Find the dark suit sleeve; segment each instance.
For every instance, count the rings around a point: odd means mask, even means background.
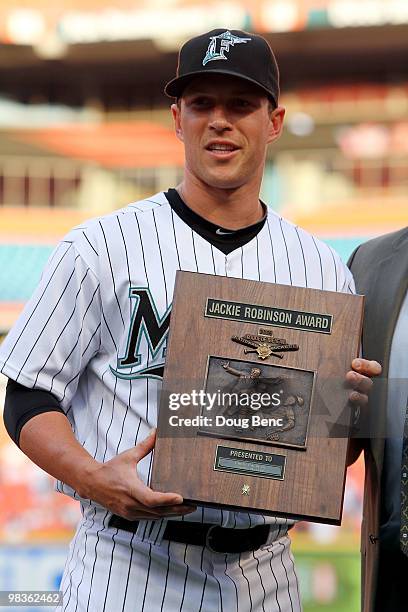
[[[353,262],[358,250],[359,250],[361,245],[357,247],[356,248],[350,256],[347,263],[348,268],[351,269]]]

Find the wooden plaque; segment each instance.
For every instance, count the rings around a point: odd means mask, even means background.
[[[345,376],[359,350],[364,300],[361,296],[187,272],[177,272],[151,480],[153,490],[180,492],[187,503],[269,514],[340,525],[344,491],[349,428],[351,419]]]

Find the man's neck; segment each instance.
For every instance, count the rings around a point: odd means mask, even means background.
[[[259,200],[259,188],[245,185],[236,189],[221,189],[202,184],[195,180],[184,179],[177,187],[180,196],[188,207],[203,218],[221,227],[235,230],[252,225],[261,220],[264,213]]]

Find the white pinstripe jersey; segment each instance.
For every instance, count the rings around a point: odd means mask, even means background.
[[[168,322],[176,271],[182,270],[302,286],[333,291],[354,292],[352,275],[331,248],[270,210],[263,228],[249,243],[225,255],[194,231],[173,211],[164,194],[160,192],[150,199],[141,201],[106,216],[92,220],[72,230],[56,248],[50,259],[37,289],[17,322],[1,346],[0,355],[1,372],[28,387],[50,391],[57,397],[71,424],[78,440],[97,461],[106,461],[142,440],[156,423],[158,393],[161,383],[154,369],[164,365]],[[200,508],[182,520],[213,522],[229,526],[247,527],[260,522],[286,522],[286,519]],[[152,455],[139,462],[138,472],[146,482],[149,477]],[[76,492],[59,481],[56,489],[77,498]],[[154,536],[156,540],[162,530],[161,521],[155,521]]]

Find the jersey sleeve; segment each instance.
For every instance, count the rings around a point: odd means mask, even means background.
[[[351,272],[347,266],[342,260],[337,252],[333,248],[329,247],[332,253],[334,264],[336,276],[336,291],[344,293],[355,294],[356,292],[355,284],[353,276]]]
[[[91,255],[91,243],[84,232],[72,231],[57,247],[52,254],[42,275],[40,282],[16,323],[0,346],[0,371],[8,377],[27,387],[41,389],[52,393],[60,402],[63,408],[68,407],[71,399],[76,390],[79,377],[92,357],[97,353],[100,345],[101,310],[97,272],[96,251]]]
[[[341,291],[345,293],[356,294],[356,291],[354,279],[352,274],[348,267],[346,267],[343,263],[344,272],[344,276],[343,285],[341,289]]]

